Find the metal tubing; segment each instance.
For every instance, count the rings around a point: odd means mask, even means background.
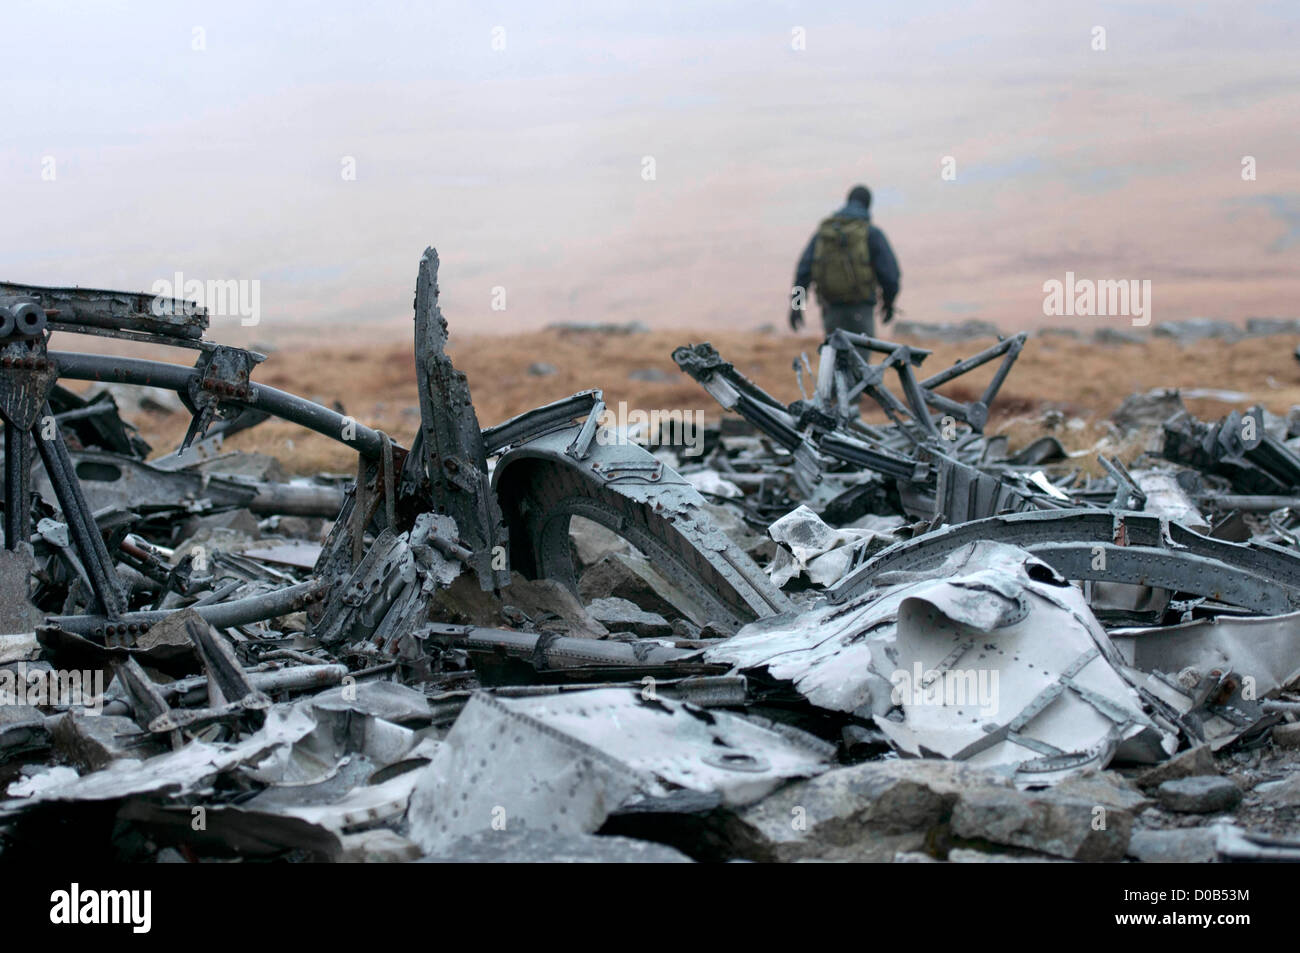
[[[254,384],[254,396],[246,402],[233,397],[222,397],[224,403],[240,404],[262,410],[353,447],[363,456],[376,460],[381,454],[383,441],[378,432],[318,404],[263,384]],[[50,351],[49,358],[57,365],[60,378],[90,381],[103,381],[142,386],[155,386],[186,394],[191,382],[199,379],[199,372],[192,367],[138,359],[55,351]],[[343,437],[345,429],[356,431],[350,440]]]
[[[28,432],[6,421],[4,429],[5,474],[5,548],[10,551],[15,550],[20,542],[26,542],[31,536],[29,489],[30,477],[30,466]]]
[[[123,591],[101,533],[85,500],[60,428],[54,421],[54,433],[47,439],[43,435],[36,438],[36,444],[81,561],[89,577],[99,606],[106,616],[112,619],[119,617],[126,607]],[[47,402],[44,409],[45,416],[52,420],[53,415]]]
[[[194,607],[196,612],[213,626],[219,628],[228,628],[276,617],[300,610],[327,593],[328,587],[322,580],[312,579],[303,583],[229,602]],[[87,615],[50,617],[49,622],[67,631],[82,635],[132,635],[146,630],[178,609],[123,613],[119,620]]]

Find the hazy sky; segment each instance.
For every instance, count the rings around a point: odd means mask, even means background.
[[[1151,279],[1154,319],[1300,314],[1300,3],[834,3],[624,2],[602,3],[24,3],[6,0],[0,7],[2,113],[0,280],[148,290],[159,277],[260,280],[263,337],[301,318],[370,322],[409,317],[417,260],[428,243],[441,251],[443,304],[454,331],[507,331],[567,319],[747,327],[783,321],[794,262],[815,225],[857,180],[876,191],[876,218],[899,254],[906,316],[929,322],[981,317],[1015,327],[1042,321],[1043,283],[1071,272],[1090,279]],[[1243,180],[1243,156],[1255,157],[1256,179]],[[496,287],[505,288],[505,311],[492,310]],[[956,179],[939,174],[950,155]]]

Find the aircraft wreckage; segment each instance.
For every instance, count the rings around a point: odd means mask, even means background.
[[[705,344],[678,348],[673,360],[729,413],[694,460],[674,450],[671,434],[604,436],[602,392],[587,390],[484,429],[464,378],[447,356],[433,248],[419,262],[413,316],[420,425],[409,449],[337,411],[253,380],[263,354],[205,341],[206,314],[189,303],[121,292],[0,284],[0,414],[4,428],[4,541],[0,611],[0,859],[20,858],[63,834],[120,859],[196,859],[223,856],[332,860],[701,860],[1066,858],[1073,859],[1300,859],[1300,830],[1253,822],[1300,806],[1300,774],[1259,767],[1265,746],[1296,746],[1300,652],[1300,434],[1259,407],[1209,424],[1189,417],[1174,391],[1133,396],[1116,416],[1117,428],[1157,438],[1134,470],[1101,453],[1102,476],[1088,476],[1050,435],[1014,453],[984,427],[1026,337],[1017,334],[936,374],[921,375],[929,350],[837,330],[797,371],[803,399],[783,405]],[[222,439],[272,417],[292,422],[356,450],[356,476],[287,481],[270,472],[236,472]],[[117,409],[124,385],[174,393],[193,420],[178,452],[157,457]],[[198,352],[191,366],[48,349],[52,332],[112,337]],[[858,409],[869,399],[889,423],[865,424]],[[86,398],[61,385],[68,380],[108,386]],[[988,366],[992,379],[974,389],[965,376]],[[1191,812],[1211,822],[1189,831],[1179,818]]]

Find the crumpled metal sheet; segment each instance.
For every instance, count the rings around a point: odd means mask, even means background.
[[[113,453],[93,451],[70,451],[70,456],[87,502],[92,512],[107,508],[120,508],[142,511],[200,510],[213,507],[247,507],[258,495],[258,486],[201,473],[166,471],[148,463]],[[33,487],[53,507],[58,503],[55,491],[44,468],[33,473]]]
[[[1114,629],[1109,634],[1117,648],[1132,667],[1145,671],[1157,670],[1173,675],[1190,668],[1203,675],[1215,670],[1247,672],[1253,680],[1255,697],[1260,698],[1296,683],[1300,678],[1300,612],[1276,616],[1255,618],[1224,616],[1170,626]]]
[[[42,802],[106,801],[142,794],[184,795],[204,789],[214,777],[240,765],[258,765],[278,749],[296,742],[312,731],[316,724],[309,713],[297,707],[286,706],[269,709],[263,728],[234,744],[211,744],[196,740],[177,750],[142,761],[131,759],[115,761],[106,768],[78,777],[73,769],[60,767],[10,784],[7,792],[12,799],[0,803],[0,816]]]
[[[919,572],[937,564],[948,554],[976,540],[989,539],[1023,547],[1071,578],[1153,586],[1197,594],[1264,614],[1292,613],[1300,604],[1300,555],[1277,546],[1257,543],[1237,544],[1201,535],[1177,523],[1153,515],[1117,510],[1074,508],[1054,511],[1014,513],[953,525],[893,545],[852,570],[827,594],[831,601],[843,604],[878,582],[877,576],[902,571]]]
[[[870,716],[898,750],[916,756],[940,756],[1029,773],[1069,771],[1107,763],[1120,745],[1143,734],[1171,754],[1177,739],[1146,715],[1139,694],[1120,672],[1122,662],[1079,591],[1028,552],[1003,544],[977,541],[962,548],[920,579],[899,572],[887,588],[873,590],[843,605],[822,604],[807,612],[756,622],[702,655],[708,661],[729,662],[742,671],[765,669],[771,677],[792,682],[799,693],[818,707]]]
[[[724,803],[746,804],[763,796],[788,779],[818,774],[828,766],[834,748],[800,732],[757,724],[743,717],[622,688],[611,688],[504,700],[479,692],[466,706],[431,762],[423,769],[409,812],[412,839],[428,852],[443,850],[459,837],[490,830],[538,829],[558,833],[584,833],[596,830],[612,810],[638,796],[663,797],[680,788],[719,794]]]
[[[572,425],[531,439],[501,456],[493,475],[493,487],[500,499],[509,529],[512,567],[530,578],[554,578],[577,590],[568,527],[571,516],[584,517],[615,531],[652,559],[691,600],[695,624],[713,623],[732,631],[748,621],[789,608],[789,600],[764,573],[710,518],[704,498],[684,479],[639,445],[608,442],[598,434],[586,444],[579,458],[568,452],[585,438],[583,425]]]
[[[848,569],[854,558],[856,545],[860,540],[874,535],[867,530],[836,529],[829,526],[806,505],[801,505],[771,524],[768,529],[768,535],[781,546],[768,571],[774,585],[782,586],[804,572],[815,585],[828,586],[837,581]]]

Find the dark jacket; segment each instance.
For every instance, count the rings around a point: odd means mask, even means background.
[[[883,297],[883,304],[885,308],[891,307],[899,291],[901,274],[896,259],[884,233],[873,224],[868,232],[868,245],[872,267]],[[810,288],[816,234],[813,235],[798,264],[795,277],[795,287]],[[857,203],[849,202],[834,215],[870,219],[870,214],[867,208]]]

